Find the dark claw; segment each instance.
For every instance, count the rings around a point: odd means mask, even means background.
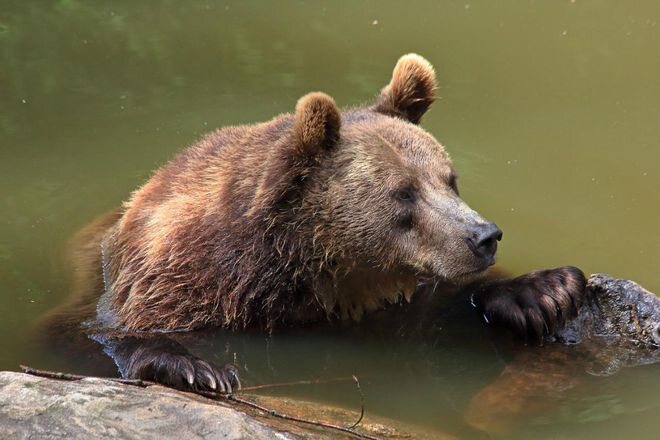
[[[171,352],[149,349],[138,349],[131,356],[125,371],[126,378],[147,380],[156,382],[182,390],[190,390],[213,391],[227,393],[240,389],[240,382],[237,369],[233,365],[229,365],[219,368],[186,352]]]
[[[487,322],[508,327],[520,336],[527,339],[540,340],[546,335],[553,333],[562,327],[570,319],[577,315],[578,310],[582,303],[586,287],[586,278],[580,269],[570,266],[566,266],[555,269],[540,270],[512,279],[500,280],[480,286],[473,294],[472,301],[482,313]]]
[[[213,369],[213,367],[206,362],[200,359],[196,359],[194,363],[195,367],[195,385],[203,390],[214,391],[218,390],[217,383]]]
[[[225,392],[230,393],[239,390],[241,387],[238,371],[236,367],[230,364],[226,364],[222,369],[216,371],[216,377],[222,389],[223,387]]]

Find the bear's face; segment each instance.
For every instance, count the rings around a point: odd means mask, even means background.
[[[355,268],[373,268],[383,272],[408,272],[420,277],[433,277],[455,282],[466,280],[492,265],[501,231],[467,206],[458,195],[456,172],[448,155],[440,144],[416,124],[435,99],[436,82],[433,68],[425,59],[413,54],[401,57],[394,70],[392,80],[382,91],[376,104],[368,108],[340,113],[331,97],[321,93],[310,93],[299,100],[293,122],[294,159],[285,161],[278,169],[286,169],[290,180],[281,184],[281,194],[286,206],[292,178],[299,186],[303,204],[301,209],[312,228],[315,253],[347,272]]]
[[[476,252],[470,241],[490,224],[458,197],[457,176],[452,163],[444,148],[429,134],[417,126],[397,118],[375,114],[358,116],[355,123],[347,117],[342,129],[336,155],[328,160],[327,169],[335,170],[329,175],[319,174],[326,182],[325,203],[327,207],[327,224],[331,225],[333,238],[343,243],[343,251],[351,257],[386,269],[407,268],[418,274],[456,281],[469,277],[484,270],[493,263],[499,231],[493,227],[494,236],[487,245],[492,249]]]

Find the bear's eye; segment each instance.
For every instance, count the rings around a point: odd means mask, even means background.
[[[395,192],[394,197],[401,202],[408,203],[414,203],[416,200],[416,194],[415,190],[411,187],[405,187],[400,189]]]
[[[458,179],[456,175],[451,175],[449,178],[448,183],[449,187],[454,191],[456,195],[459,195],[459,193],[457,185],[457,179]]]

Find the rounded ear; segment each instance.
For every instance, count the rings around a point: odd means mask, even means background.
[[[318,153],[324,149],[328,149],[335,145],[339,138],[339,134],[341,123],[340,113],[333,99],[325,93],[319,92],[312,92],[299,99],[296,106],[294,126],[294,131],[298,144],[298,151],[303,154],[308,155],[313,155]]]
[[[383,89],[373,110],[380,113],[403,118],[415,124],[419,123],[423,115],[435,100],[436,81],[435,72],[431,64],[426,59],[416,54],[412,53],[403,56],[399,59],[394,69],[392,78],[389,84]]]

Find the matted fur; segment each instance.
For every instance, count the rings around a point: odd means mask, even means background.
[[[264,124],[219,130],[184,152],[161,170],[125,204],[122,218],[108,233],[103,244],[108,286],[113,300],[111,313],[117,316],[117,326],[132,330],[187,330],[210,326],[245,327],[249,326],[270,327],[274,325],[318,320],[336,312],[338,316],[359,319],[363,312],[376,309],[385,301],[397,301],[402,293],[409,297],[417,281],[408,273],[391,273],[355,268],[335,228],[342,226],[313,221],[322,207],[301,198],[308,177],[315,172],[316,158],[305,155],[292,155],[291,151],[299,151],[291,139],[292,116],[284,115]],[[356,282],[354,272],[364,274]],[[366,115],[376,120],[384,116]]]
[[[309,177],[321,173],[346,172],[341,163],[353,160],[354,151],[345,151],[326,157],[337,143],[368,142],[372,134],[359,127],[381,125],[394,136],[390,142],[407,143],[410,139],[396,140],[399,125],[410,123],[389,117],[398,105],[398,116],[410,114],[415,124],[434,99],[434,72],[429,63],[418,56],[403,56],[381,101],[389,103],[387,108],[357,110],[341,115],[332,98],[316,91],[300,99],[294,115],[286,114],[265,123],[225,128],[208,135],[163,167],[124,204],[122,217],[102,241],[107,301],[101,301],[101,316],[113,316],[107,323],[128,330],[188,330],[210,326],[241,327],[255,326],[272,328],[275,324],[314,321],[329,315],[358,319],[363,313],[411,295],[417,281],[409,269],[395,268],[383,250],[383,261],[362,261],[351,251],[360,245],[359,228],[349,244],[338,229],[347,221],[361,222],[360,218],[344,219],[341,206],[330,209],[318,196],[325,190],[315,182],[310,190]],[[341,120],[358,122],[344,130]],[[394,161],[399,160],[395,151],[385,151]],[[448,159],[440,146],[437,157]],[[364,167],[359,173],[369,173],[369,164]],[[411,105],[418,109],[411,113]]]
[[[411,297],[421,279],[435,278],[445,283],[464,282],[488,267],[465,243],[475,227],[487,222],[460,199],[456,186],[456,176],[446,151],[433,137],[416,125],[435,99],[435,73],[429,62],[411,53],[398,60],[391,79],[373,106],[340,112],[332,98],[317,91],[299,99],[294,114],[285,114],[260,124],[229,127],[210,133],[165,165],[123,205],[120,219],[108,229],[102,240],[102,264],[106,290],[98,305],[98,317],[103,325],[129,331],[176,331],[218,326],[230,328],[259,327],[269,329],[331,318],[359,320],[364,314]],[[564,279],[544,287],[543,279],[554,276],[552,272],[534,277],[538,294],[526,294],[540,307],[531,318],[545,311],[555,312],[553,299],[559,298],[557,316],[572,312],[565,299],[582,293],[579,285],[563,287]],[[521,295],[506,300],[492,295],[486,314],[538,330],[541,321],[500,309]]]
[[[125,377],[153,381],[183,389],[231,392],[241,386],[235,366],[218,367],[197,357],[162,332],[190,330],[219,326],[234,329],[252,327],[273,330],[277,327],[331,320],[360,320],[364,314],[387,308],[369,320],[372,325],[382,321],[389,331],[419,334],[428,322],[435,327],[442,295],[454,293],[491,265],[501,231],[470,208],[459,196],[454,168],[445,149],[417,124],[435,99],[435,74],[429,62],[411,53],[399,59],[391,79],[373,105],[341,112],[331,97],[316,91],[300,98],[293,114],[283,114],[265,123],[225,128],[209,134],[167,163],[119,209],[86,226],[73,241],[71,257],[75,273],[70,300],[43,318],[37,334],[79,348],[93,341],[100,343]],[[464,287],[489,323],[506,325],[526,337],[553,331],[575,312],[584,292],[584,276],[578,268],[562,267],[512,279],[491,281],[503,275],[491,270],[486,281]],[[500,233],[488,236],[481,252],[476,237],[485,228]]]

